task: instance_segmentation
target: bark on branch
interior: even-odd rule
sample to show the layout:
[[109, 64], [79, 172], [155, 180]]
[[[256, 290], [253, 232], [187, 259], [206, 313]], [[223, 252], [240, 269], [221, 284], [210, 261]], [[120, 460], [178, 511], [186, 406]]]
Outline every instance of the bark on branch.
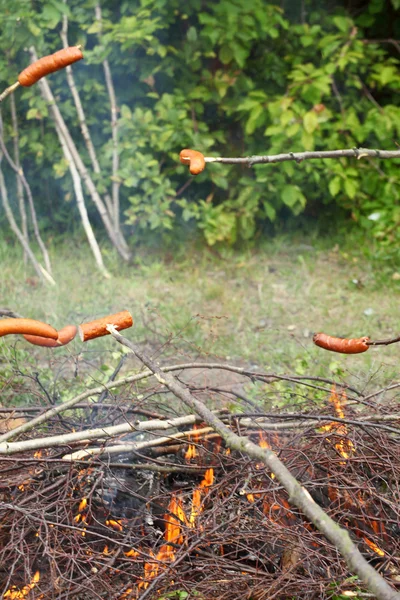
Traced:
[[340, 158], [344, 157], [355, 158], [359, 160], [365, 157], [369, 157], [382, 159], [393, 158], [400, 158], [400, 150], [389, 151], [385, 150], [361, 148], [326, 151], [318, 151], [292, 152], [273, 155], [258, 155], [246, 157], [238, 157], [234, 158], [226, 157], [204, 157], [205, 163], [213, 163], [215, 162], [227, 164], [243, 164], [251, 167], [256, 164], [261, 164], [278, 163], [288, 161], [294, 161], [298, 163], [302, 162], [303, 160], [316, 159]]

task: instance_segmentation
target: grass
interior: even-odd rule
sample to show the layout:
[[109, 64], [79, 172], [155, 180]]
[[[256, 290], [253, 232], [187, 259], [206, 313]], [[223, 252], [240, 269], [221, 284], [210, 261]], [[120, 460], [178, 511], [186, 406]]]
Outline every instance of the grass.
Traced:
[[[271, 371], [345, 378], [362, 389], [372, 381], [384, 384], [396, 377], [400, 346], [381, 347], [356, 356], [343, 356], [323, 351], [312, 344], [312, 335], [315, 330], [346, 337], [369, 335], [374, 339], [391, 337], [399, 332], [398, 305], [400, 283], [394, 276], [396, 264], [365, 257], [358, 249], [357, 239], [349, 240], [343, 252], [332, 240], [281, 236], [263, 244], [261, 248], [232, 252], [225, 251], [222, 257], [206, 249], [193, 247], [176, 257], [158, 252], [138, 251], [134, 266], [122, 265], [114, 254], [105, 249], [105, 259], [113, 275], [111, 280], [104, 280], [96, 270], [89, 250], [83, 242], [59, 243], [50, 249], [57, 288], [43, 287], [32, 274], [30, 266], [24, 265], [19, 248], [10, 248], [0, 244], [2, 275], [0, 282], [0, 308], [7, 307], [27, 317], [43, 320], [58, 328], [126, 309], [132, 312], [135, 322], [128, 335], [162, 355], [161, 360], [182, 361], [190, 357], [222, 360]], [[109, 364], [115, 345], [108, 337], [85, 346], [86, 359], [94, 365]], [[37, 365], [51, 364], [52, 351], [29, 346], [22, 340], [19, 345]], [[58, 356], [82, 353], [82, 344], [76, 339], [68, 348], [57, 350]], [[0, 343], [0, 359], [6, 360], [13, 338], [4, 338]]]

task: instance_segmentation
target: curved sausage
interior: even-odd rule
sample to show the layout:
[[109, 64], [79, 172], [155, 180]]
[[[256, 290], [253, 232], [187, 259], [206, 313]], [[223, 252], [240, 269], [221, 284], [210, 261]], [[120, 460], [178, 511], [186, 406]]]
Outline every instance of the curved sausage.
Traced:
[[68, 47], [53, 54], [41, 58], [30, 65], [19, 74], [18, 81], [23, 87], [28, 87], [34, 84], [43, 77], [49, 74], [64, 68], [84, 58], [80, 47]]
[[366, 336], [359, 338], [351, 339], [334, 337], [323, 333], [316, 333], [313, 337], [313, 342], [320, 347], [335, 352], [347, 354], [354, 354], [366, 352], [369, 348], [368, 342], [370, 341], [370, 338]]
[[57, 340], [46, 338], [40, 336], [30, 335], [26, 334], [22, 336], [30, 343], [38, 346], [55, 348], [64, 346], [74, 339], [77, 333], [77, 327], [73, 325], [69, 325], [58, 331], [58, 336]]
[[203, 154], [197, 151], [189, 149], [185, 149], [180, 152], [180, 161], [182, 164], [189, 165], [189, 169], [191, 174], [196, 175], [200, 173], [204, 170], [205, 166], [205, 159]]
[[0, 320], [0, 337], [10, 334], [22, 334], [35, 335], [56, 340], [58, 337], [58, 333], [56, 329], [45, 323], [31, 319], [11, 318]]

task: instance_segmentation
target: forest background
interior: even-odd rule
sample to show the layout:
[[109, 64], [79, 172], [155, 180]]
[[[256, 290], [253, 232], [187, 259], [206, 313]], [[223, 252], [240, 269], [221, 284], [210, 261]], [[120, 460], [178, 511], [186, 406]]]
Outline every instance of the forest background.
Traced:
[[[398, 106], [400, 39], [399, 0], [320, 2], [218, 0], [214, 2], [162, 0], [102, 2], [100, 19], [96, 1], [29, 0], [1, 1], [0, 82], [5, 89], [31, 61], [28, 49], [34, 46], [39, 57], [61, 49], [60, 30], [67, 24], [69, 45], [83, 44], [85, 60], [72, 68], [100, 168], [93, 178], [100, 195], [118, 185], [121, 220], [132, 246], [144, 240], [181, 240], [199, 230], [208, 245], [230, 245], [268, 233], [295, 217], [299, 226], [315, 219], [322, 228], [338, 219], [343, 226], [355, 224], [369, 237], [391, 244], [398, 242], [400, 217], [398, 161], [343, 159], [244, 167], [214, 164], [194, 180], [176, 158], [183, 147], [190, 147], [212, 156], [236, 156], [361, 147], [397, 150], [400, 137], [400, 110]], [[4, 139], [10, 148], [18, 135], [19, 159], [32, 191], [41, 230], [52, 237], [78, 230], [80, 222], [71, 175], [46, 102], [37, 85], [15, 92], [16, 120], [12, 119], [9, 100], [3, 102]], [[48, 77], [54, 96], [84, 163], [89, 169], [90, 161], [64, 71]], [[117, 103], [117, 139], [112, 140], [109, 96], [103, 70], [107, 60]], [[12, 207], [18, 212], [16, 174], [2, 162]], [[94, 205], [88, 201], [89, 216], [98, 236], [102, 236], [101, 223]], [[7, 220], [1, 211], [1, 231], [7, 231]], [[113, 151], [117, 145], [117, 168], [113, 170]]]
[[[303, 372], [327, 370], [348, 376], [344, 363], [328, 354], [308, 347], [314, 330], [345, 336], [369, 334], [384, 337], [397, 332], [398, 258], [400, 212], [398, 159], [348, 158], [247, 166], [211, 164], [195, 178], [178, 159], [181, 148], [194, 148], [209, 156], [239, 156], [362, 147], [395, 150], [399, 149], [400, 111], [398, 106], [400, 41], [399, 0], [343, 1], [339, 2], [238, 0], [212, 2], [163, 0], [112, 2], [0, 0], [0, 87], [10, 86], [35, 55], [44, 56], [68, 45], [82, 44], [85, 59], [73, 65], [71, 73], [97, 160], [96, 169], [81, 130], [82, 123], [65, 69], [46, 78], [53, 100], [39, 82], [30, 88], [19, 88], [1, 104], [4, 143], [12, 159], [21, 166], [31, 190], [40, 233], [51, 258], [57, 288], [46, 292], [25, 260], [0, 202], [0, 256], [3, 272], [0, 289], [2, 304], [25, 316], [41, 318], [58, 326], [129, 307], [137, 314], [136, 333], [148, 339], [150, 322], [158, 339], [186, 335], [192, 350]], [[27, 235], [37, 256], [41, 253], [34, 235], [26, 190], [4, 156], [0, 165], [10, 206], [22, 234]], [[98, 279], [77, 203], [79, 192], [106, 268], [113, 276], [108, 282]], [[54, 117], [53, 106], [58, 108], [77, 155], [69, 158], [59, 134], [60, 121]], [[386, 376], [395, 376], [396, 352], [393, 347], [379, 351], [386, 361]], [[376, 355], [371, 352], [356, 359], [370, 373]], [[102, 198], [110, 228], [92, 198]], [[112, 236], [121, 235], [118, 252], [113, 249]], [[26, 233], [20, 207], [26, 206]]]

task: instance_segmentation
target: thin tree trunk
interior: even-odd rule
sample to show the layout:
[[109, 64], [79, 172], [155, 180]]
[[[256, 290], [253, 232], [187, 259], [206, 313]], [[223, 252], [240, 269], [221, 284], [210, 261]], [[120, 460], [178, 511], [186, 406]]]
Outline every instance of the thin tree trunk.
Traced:
[[[14, 233], [23, 247], [24, 251], [31, 261], [34, 268], [41, 281], [50, 283], [52, 285], [56, 285], [55, 281], [45, 268], [38, 262], [26, 239], [16, 223], [11, 207], [8, 200], [8, 195], [3, 173], [0, 165], [0, 193], [7, 218], [11, 228]], [[2, 155], [0, 153], [0, 164], [1, 166]]]
[[[20, 170], [19, 141], [18, 122], [14, 95], [10, 95], [10, 105], [13, 130], [14, 161], [16, 166]], [[21, 230], [26, 240], [28, 240], [28, 231], [27, 216], [25, 208], [23, 187], [19, 173], [16, 173], [16, 180], [17, 194], [19, 206], [19, 210], [21, 219]], [[26, 260], [26, 253], [25, 258]]]
[[104, 276], [109, 279], [110, 275], [104, 265], [100, 249], [99, 247], [89, 220], [85, 203], [80, 177], [68, 147], [60, 129], [56, 123], [56, 131], [66, 159], [71, 175], [73, 182], [78, 209], [81, 217], [82, 224], [98, 268]]
[[[75, 105], [82, 134], [92, 165], [93, 171], [97, 174], [101, 174], [101, 169], [100, 167], [87, 123], [85, 114], [79, 93], [74, 80], [73, 71], [71, 66], [66, 66], [66, 74], [68, 83]], [[64, 14], [62, 28], [60, 35], [64, 48], [69, 47], [68, 38], [68, 18], [66, 14]], [[107, 191], [104, 195], [105, 202], [110, 218], [113, 218], [113, 209], [112, 200]], [[66, 5], [68, 0], [63, 0]]]
[[3, 135], [4, 130], [3, 126], [2, 117], [0, 111], [0, 147], [3, 154], [11, 168], [15, 171], [21, 183], [24, 187], [27, 195], [35, 237], [43, 255], [43, 258], [45, 263], [45, 267], [48, 273], [52, 272], [50, 260], [48, 252], [40, 234], [33, 198], [30, 187], [25, 177], [21, 166], [18, 166], [12, 159], [7, 149]]
[[[111, 119], [112, 142], [113, 146], [112, 159], [112, 174], [113, 178], [112, 187], [113, 217], [116, 230], [120, 229], [119, 216], [120, 207], [119, 200], [119, 194], [120, 184], [118, 181], [119, 157], [118, 140], [118, 114], [116, 96], [111, 71], [108, 60], [104, 58], [103, 66], [108, 94], [110, 99]], [[102, 32], [101, 26], [102, 20], [102, 14], [100, 4], [98, 3], [95, 8], [96, 19], [98, 20], [100, 27], [98, 35], [101, 44]]]
[[[58, 107], [46, 78], [42, 78], [38, 83], [40, 87], [43, 97], [49, 105], [50, 111], [54, 121], [59, 128], [66, 143], [79, 173], [85, 184], [96, 207], [101, 217], [109, 237], [115, 247], [123, 259], [127, 261], [131, 258], [130, 252], [126, 250], [121, 241], [122, 234], [115, 231], [113, 224], [109, 217], [108, 212], [85, 165], [82, 160], [65, 122]], [[37, 61], [37, 56], [35, 48], [31, 46], [30, 50], [32, 62]]]

